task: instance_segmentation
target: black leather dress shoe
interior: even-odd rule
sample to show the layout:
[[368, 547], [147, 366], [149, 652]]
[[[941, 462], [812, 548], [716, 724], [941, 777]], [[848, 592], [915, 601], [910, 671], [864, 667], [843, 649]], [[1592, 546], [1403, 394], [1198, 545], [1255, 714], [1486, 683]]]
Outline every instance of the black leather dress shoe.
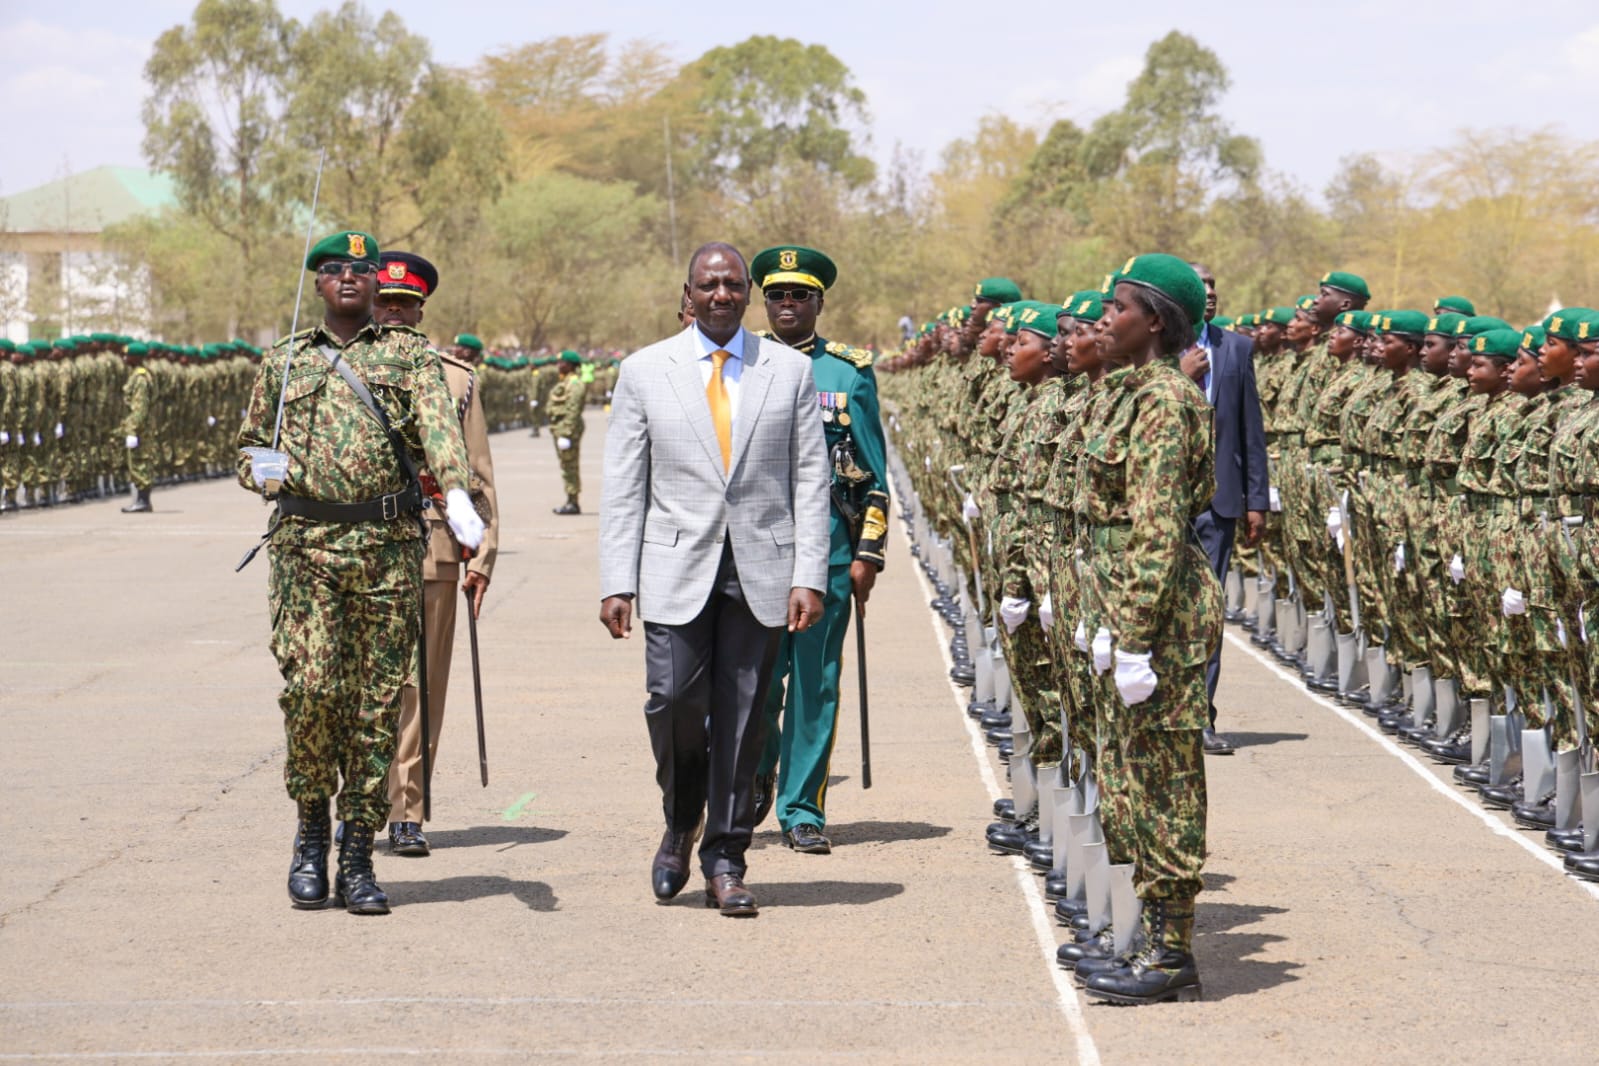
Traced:
[[1014, 802], [1012, 798], [1006, 797], [994, 801], [993, 810], [995, 817], [1008, 821], [1014, 821]]
[[722, 915], [736, 917], [753, 917], [759, 912], [753, 894], [746, 888], [738, 874], [725, 873], [706, 879], [706, 907], [719, 909]]
[[1567, 855], [1564, 864], [1566, 871], [1582, 879], [1592, 881], [1599, 881], [1599, 851], [1584, 853], [1578, 852]]
[[982, 716], [979, 720], [979, 726], [985, 730], [1003, 729], [1008, 732], [1013, 726], [1013, 715], [1007, 710], [1005, 711], [993, 711]]
[[1008, 764], [1014, 754], [1014, 745], [1012, 739], [1007, 739], [997, 743], [997, 754], [1001, 762]]
[[1113, 934], [1108, 928], [1095, 936], [1062, 944], [1057, 950], [1057, 963], [1067, 969], [1074, 969], [1079, 962], [1086, 958], [1105, 960], [1114, 957]]
[[1215, 732], [1213, 728], [1206, 727], [1202, 733], [1202, 743], [1204, 754], [1221, 756], [1234, 754], [1235, 750], [1232, 744]]
[[1554, 828], [1555, 819], [1554, 794], [1550, 793], [1539, 800], [1530, 802], [1524, 800], [1513, 803], [1510, 808], [1512, 817], [1517, 824], [1529, 829], [1548, 831]]
[[1567, 830], [1551, 829], [1545, 833], [1545, 842], [1552, 849], [1564, 852], [1582, 852], [1585, 844], [1585, 834], [1580, 824], [1577, 828]]
[[1088, 995], [1119, 1005], [1143, 1005], [1170, 1001], [1191, 1002], [1201, 999], [1201, 987], [1194, 958], [1191, 954], [1152, 944], [1142, 952], [1132, 958], [1128, 966], [1089, 977], [1085, 985]]
[[554, 514], [564, 516], [577, 515], [581, 514], [580, 508], [577, 501], [573, 498], [569, 498], [562, 506], [552, 509]]
[[427, 856], [430, 851], [430, 846], [418, 822], [389, 823], [389, 838], [390, 852], [396, 855], [418, 857]]
[[950, 680], [960, 687], [972, 687], [975, 682], [975, 674], [973, 668], [968, 664], [958, 664], [949, 671]]
[[807, 823], [802, 823], [783, 833], [783, 838], [786, 845], [795, 852], [813, 854], [830, 854], [831, 848], [830, 841], [822, 833], [818, 827]]
[[755, 827], [761, 825], [769, 815], [775, 803], [776, 781], [775, 773], [757, 774], [754, 780]]
[[987, 831], [987, 840], [991, 848], [1005, 854], [1020, 854], [1028, 841], [1036, 839], [1036, 831], [1017, 823], [996, 823]]
[[1495, 809], [1508, 809], [1516, 802], [1523, 798], [1524, 792], [1521, 776], [1518, 774], [1504, 784], [1499, 786], [1485, 785], [1479, 789], [1479, 794], [1484, 804]]
[[1470, 759], [1472, 743], [1469, 733], [1453, 737], [1421, 742], [1421, 747], [1430, 757], [1443, 764], [1461, 766], [1468, 764]]
[[1241, 624], [1246, 618], [1245, 612], [1240, 609], [1228, 609], [1224, 611], [1224, 621], [1231, 624]]
[[1053, 865], [1053, 850], [1052, 845], [1038, 840], [1032, 840], [1023, 845], [1022, 854], [1035, 868], [1047, 870]]
[[1470, 787], [1477, 787], [1486, 785], [1490, 777], [1490, 769], [1487, 763], [1481, 764], [1466, 764], [1456, 765], [1453, 771], [1453, 775], [1457, 783]]
[[1045, 875], [1044, 884], [1044, 896], [1046, 903], [1052, 904], [1057, 903], [1065, 896], [1069, 889], [1067, 879], [1064, 874], [1058, 875], [1052, 872]]
[[1054, 908], [1055, 916], [1061, 924], [1069, 926], [1079, 915], [1086, 914], [1087, 910], [1086, 900], [1063, 897], [1055, 899]]
[[689, 877], [689, 865], [692, 852], [701, 830], [701, 824], [697, 824], [691, 831], [675, 832], [669, 829], [665, 832], [652, 864], [652, 888], [658, 901], [666, 902], [674, 898], [685, 886]]

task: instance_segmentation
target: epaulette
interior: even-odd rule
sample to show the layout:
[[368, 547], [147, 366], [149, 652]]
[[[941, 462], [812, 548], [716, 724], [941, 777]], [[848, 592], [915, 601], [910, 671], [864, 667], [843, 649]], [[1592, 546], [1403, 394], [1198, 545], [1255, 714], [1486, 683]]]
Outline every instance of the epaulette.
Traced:
[[394, 332], [408, 334], [426, 339], [426, 334], [420, 330], [412, 326], [400, 325], [378, 324], [378, 328], [380, 332]]
[[312, 326], [292, 334], [283, 336], [273, 343], [271, 347], [275, 348], [292, 340], [304, 337], [314, 332], [317, 327]]
[[865, 369], [871, 367], [875, 361], [873, 354], [865, 349], [854, 348], [841, 342], [829, 341], [825, 349], [827, 353], [843, 360], [860, 369]]

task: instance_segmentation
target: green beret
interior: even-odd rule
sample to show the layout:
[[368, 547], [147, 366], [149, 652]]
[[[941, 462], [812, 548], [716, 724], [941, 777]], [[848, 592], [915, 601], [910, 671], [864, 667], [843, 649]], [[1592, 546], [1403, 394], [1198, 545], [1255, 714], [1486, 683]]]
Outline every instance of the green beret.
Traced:
[[1291, 323], [1296, 312], [1296, 308], [1285, 306], [1279, 306], [1268, 309], [1256, 317], [1260, 320], [1260, 324], [1268, 323], [1285, 326]]
[[380, 252], [377, 240], [370, 235], [359, 231], [342, 231], [324, 238], [312, 246], [306, 258], [304, 266], [306, 270], [314, 270], [323, 259], [343, 259], [369, 262], [375, 267], [379, 265]]
[[14, 351], [16, 346], [9, 338], [0, 337], [0, 351]]
[[1159, 292], [1177, 304], [1189, 317], [1189, 326], [1201, 322], [1207, 301], [1207, 292], [1204, 284], [1186, 261], [1166, 253], [1150, 253], [1129, 259], [1120, 272], [1117, 282], [1132, 284]]
[[1435, 301], [1435, 309], [1456, 313], [1468, 317], [1476, 314], [1474, 305], [1472, 301], [1462, 296], [1445, 296]]
[[1003, 323], [1006, 334], [1013, 335], [1018, 331], [1018, 324], [1016, 316], [1016, 311], [1023, 301], [1017, 301], [999, 305], [990, 312], [990, 321], [997, 317]]
[[1472, 356], [1484, 356], [1497, 359], [1510, 360], [1516, 357], [1521, 344], [1522, 332], [1514, 329], [1493, 328], [1476, 334], [1471, 341], [1469, 349]]
[[1060, 313], [1086, 322], [1098, 322], [1103, 316], [1104, 302], [1102, 294], [1096, 290], [1082, 290], [1071, 295]]
[[1491, 330], [1501, 329], [1510, 330], [1515, 329], [1507, 322], [1494, 316], [1474, 316], [1465, 318], [1457, 325], [1455, 332], [1457, 336], [1461, 335], [1476, 336]]
[[482, 351], [484, 347], [483, 342], [476, 336], [468, 333], [464, 333], [456, 336], [454, 340], [454, 345], [477, 351]]
[[1235, 324], [1235, 319], [1231, 317], [1219, 315], [1211, 319], [1210, 324], [1223, 329], [1231, 329]]
[[1575, 342], [1587, 341], [1599, 336], [1599, 312], [1586, 308], [1574, 308], [1560, 309], [1548, 316], [1542, 324], [1548, 336]]
[[1364, 311], [1352, 310], [1339, 314], [1335, 319], [1335, 324], [1363, 334], [1370, 333], [1373, 314]]
[[1546, 338], [1546, 330], [1541, 326], [1534, 325], [1528, 327], [1522, 331], [1521, 348], [1536, 355], [1542, 347]]
[[1370, 291], [1365, 280], [1359, 276], [1352, 273], [1341, 271], [1335, 271], [1325, 274], [1320, 280], [1320, 286], [1328, 287], [1366, 299], [1370, 298]]
[[1300, 297], [1296, 300], [1294, 306], [1296, 311], [1303, 310], [1307, 311], [1315, 304], [1317, 297], [1313, 294]]
[[1001, 277], [984, 278], [975, 286], [974, 299], [1001, 304], [1015, 303], [1022, 300], [1022, 294], [1015, 282], [1010, 279]]
[[1036, 301], [1025, 301], [1014, 306], [1018, 308], [1015, 315], [1018, 322], [1018, 328], [1037, 333], [1047, 338], [1057, 337], [1059, 316], [1064, 313], [1064, 308], [1059, 305]]
[[150, 346], [143, 342], [135, 341], [128, 344], [126, 348], [126, 354], [132, 356], [146, 356], [149, 352]]
[[580, 354], [573, 350], [564, 350], [559, 353], [558, 359], [562, 362], [573, 364], [581, 364], [583, 360]]
[[787, 283], [804, 285], [821, 290], [829, 289], [837, 279], [837, 268], [831, 259], [820, 251], [797, 245], [770, 247], [757, 254], [750, 263], [751, 276], [760, 288]]
[[1452, 312], [1445, 312], [1429, 318], [1425, 332], [1429, 334], [1437, 334], [1447, 336], [1453, 335], [1457, 331], [1457, 327], [1465, 320], [1466, 316]]
[[1413, 310], [1398, 310], [1380, 312], [1380, 324], [1373, 327], [1385, 333], [1415, 336], [1419, 338], [1427, 332], [1429, 317], [1422, 312]]

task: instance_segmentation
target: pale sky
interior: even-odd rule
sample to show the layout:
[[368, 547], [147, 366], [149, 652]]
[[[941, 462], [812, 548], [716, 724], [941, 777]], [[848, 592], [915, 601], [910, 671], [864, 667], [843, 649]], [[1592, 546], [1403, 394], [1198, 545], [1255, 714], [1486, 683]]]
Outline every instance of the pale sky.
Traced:
[[[684, 62], [715, 46], [766, 33], [826, 45], [849, 67], [870, 101], [872, 154], [886, 161], [897, 142], [918, 152], [931, 170], [943, 145], [972, 131], [983, 113], [1002, 112], [1041, 129], [1060, 116], [1085, 124], [1118, 104], [1148, 45], [1173, 28], [1189, 32], [1221, 57], [1234, 82], [1220, 109], [1238, 131], [1261, 139], [1269, 165], [1318, 196], [1345, 153], [1371, 151], [1397, 158], [1441, 146], [1460, 128], [1555, 126], [1576, 140], [1599, 140], [1599, 5], [1590, 0], [1360, 0], [1322, 4], [1261, 0], [1199, 4], [1162, 0], [1094, 5], [1055, 2], [960, 0], [808, 0], [804, 3], [713, 5], [714, 17], [703, 17], [690, 5], [609, 1], [493, 3], [488, 0], [401, 0], [366, 5], [397, 10], [412, 31], [430, 38], [437, 61], [464, 67], [486, 52], [555, 35], [593, 32], [658, 41]], [[0, 0], [0, 196], [103, 164], [140, 166], [142, 67], [159, 32], [189, 19], [195, 0]], [[303, 20], [333, 0], [278, 0], [283, 11]]]

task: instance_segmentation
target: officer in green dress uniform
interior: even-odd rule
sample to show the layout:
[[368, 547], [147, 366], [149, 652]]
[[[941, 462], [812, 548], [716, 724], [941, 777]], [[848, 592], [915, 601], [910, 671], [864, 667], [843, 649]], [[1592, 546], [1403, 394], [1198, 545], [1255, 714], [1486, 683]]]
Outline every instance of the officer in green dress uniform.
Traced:
[[823, 833], [829, 765], [836, 735], [842, 654], [854, 597], [865, 604], [883, 564], [888, 506], [885, 445], [870, 353], [821, 338], [814, 329], [827, 290], [837, 278], [837, 267], [825, 254], [809, 248], [786, 244], [764, 250], [751, 260], [751, 275], [762, 288], [768, 320], [778, 340], [812, 357], [819, 412], [832, 465], [830, 556], [823, 620], [803, 633], [783, 635], [766, 704], [767, 741], [757, 776], [757, 825], [775, 802], [785, 844], [797, 851], [816, 854], [830, 853], [830, 843]]
[[553, 510], [556, 515], [577, 515], [581, 513], [579, 502], [581, 487], [579, 464], [581, 440], [584, 428], [583, 416], [587, 386], [581, 374], [586, 367], [580, 354], [572, 350], [562, 350], [556, 361], [559, 377], [547, 400], [549, 424], [553, 434], [566, 497], [565, 503]]

